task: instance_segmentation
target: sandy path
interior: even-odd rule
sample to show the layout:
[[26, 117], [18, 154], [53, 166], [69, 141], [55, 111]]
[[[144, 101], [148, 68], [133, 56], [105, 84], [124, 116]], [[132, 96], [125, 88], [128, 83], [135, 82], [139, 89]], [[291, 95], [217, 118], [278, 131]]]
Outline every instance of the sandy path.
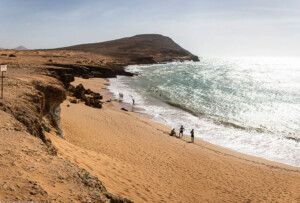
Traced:
[[[300, 174], [299, 169], [241, 154], [197, 140], [195, 144], [187, 143], [189, 139], [181, 140], [167, 135], [170, 129], [162, 125], [150, 121], [139, 116], [135, 113], [122, 111], [116, 108], [116, 103], [105, 104], [103, 109], [94, 109], [81, 104], [71, 104], [67, 108], [68, 100], [62, 106], [62, 125], [67, 141], [52, 135], [53, 144], [59, 149], [59, 155], [86, 169], [99, 178], [110, 192], [126, 197], [137, 202], [300, 202]], [[86, 87], [99, 89], [100, 83], [104, 86], [105, 80], [101, 79], [80, 80]]]

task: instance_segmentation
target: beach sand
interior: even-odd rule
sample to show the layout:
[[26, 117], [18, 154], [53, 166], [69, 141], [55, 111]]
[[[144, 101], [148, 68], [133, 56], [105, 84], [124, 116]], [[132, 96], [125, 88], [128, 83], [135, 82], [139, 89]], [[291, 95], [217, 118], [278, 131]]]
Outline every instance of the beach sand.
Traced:
[[[289, 166], [246, 155], [213, 145], [198, 139], [193, 143], [189, 143], [191, 137], [185, 136], [181, 139], [169, 136], [170, 128], [140, 116], [134, 112], [126, 112], [119, 109], [117, 102], [109, 102], [104, 104], [102, 109], [91, 108], [81, 103], [72, 105], [67, 99], [62, 105], [61, 121], [66, 141], [54, 135], [48, 134], [61, 157], [67, 159], [92, 173], [101, 180], [109, 192], [122, 196], [137, 202], [285, 202], [300, 202], [300, 172], [299, 168]], [[85, 87], [97, 92], [105, 91], [106, 79], [92, 79], [86, 80], [77, 78], [73, 84], [82, 83]], [[111, 96], [105, 95], [104, 102]]]

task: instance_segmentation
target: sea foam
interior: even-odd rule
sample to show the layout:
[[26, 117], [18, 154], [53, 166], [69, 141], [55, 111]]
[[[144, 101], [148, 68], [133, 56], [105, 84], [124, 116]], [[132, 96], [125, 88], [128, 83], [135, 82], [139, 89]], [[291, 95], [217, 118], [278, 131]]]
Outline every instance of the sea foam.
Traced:
[[[109, 89], [117, 97], [121, 91], [124, 95], [124, 101], [130, 103], [134, 99], [137, 107], [145, 109], [144, 113], [151, 115], [153, 120], [164, 124], [177, 130], [181, 124], [186, 128], [185, 135], [193, 128], [195, 131], [195, 136], [211, 143], [226, 147], [244, 153], [295, 166], [300, 166], [300, 147], [298, 142], [300, 129], [300, 96], [300, 83], [297, 78], [300, 74], [300, 61], [296, 59], [292, 63], [287, 59], [253, 58], [206, 58], [199, 62], [174, 63], [143, 66], [130, 66], [126, 70], [138, 74], [133, 77], [120, 76], [110, 79]], [[295, 139], [286, 139], [290, 137]]]

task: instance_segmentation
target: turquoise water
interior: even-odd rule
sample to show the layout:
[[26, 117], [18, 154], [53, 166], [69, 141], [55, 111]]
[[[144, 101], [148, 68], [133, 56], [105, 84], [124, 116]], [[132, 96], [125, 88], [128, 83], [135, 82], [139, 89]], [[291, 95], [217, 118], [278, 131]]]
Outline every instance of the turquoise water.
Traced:
[[132, 96], [139, 107], [143, 107], [147, 113], [153, 115], [153, 120], [157, 121], [178, 129], [181, 124], [186, 126], [187, 132], [194, 127], [197, 136], [207, 141], [245, 153], [296, 166], [300, 166], [300, 147], [299, 143], [300, 137], [300, 58], [239, 58], [202, 58], [200, 62], [173, 63], [147, 66], [131, 66], [126, 70], [139, 74], [133, 77], [126, 77], [122, 76], [111, 80], [111, 91], [115, 93], [122, 92], [125, 96], [125, 101], [131, 102]]

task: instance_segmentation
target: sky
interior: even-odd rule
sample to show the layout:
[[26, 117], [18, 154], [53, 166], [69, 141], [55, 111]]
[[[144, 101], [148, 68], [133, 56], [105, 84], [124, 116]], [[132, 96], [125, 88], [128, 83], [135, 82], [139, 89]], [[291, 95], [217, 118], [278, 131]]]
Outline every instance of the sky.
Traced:
[[0, 48], [12, 48], [22, 45], [30, 49], [45, 48], [53, 48], [79, 44], [99, 42], [142, 34], [160, 34], [171, 37], [174, 41], [186, 49], [199, 56], [300, 56], [300, 0], [146, 0], [42, 0], [0, 0]]

